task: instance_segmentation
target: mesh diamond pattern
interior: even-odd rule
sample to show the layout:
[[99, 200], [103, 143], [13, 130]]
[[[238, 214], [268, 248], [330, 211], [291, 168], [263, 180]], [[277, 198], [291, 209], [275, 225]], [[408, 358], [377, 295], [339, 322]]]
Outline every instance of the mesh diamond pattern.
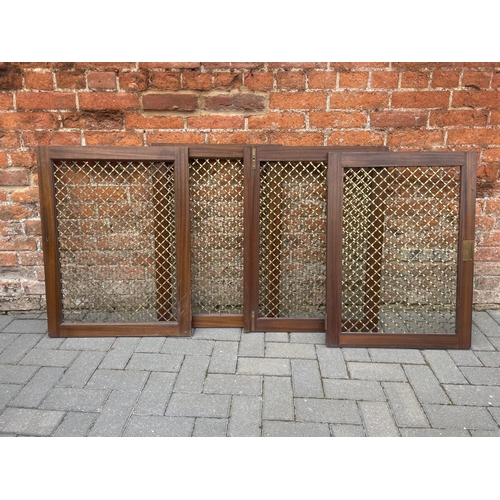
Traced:
[[139, 322], [176, 321], [175, 224], [174, 185], [173, 162], [109, 161], [56, 161], [54, 165], [55, 198], [62, 291], [63, 321], [68, 322]]
[[190, 186], [191, 257], [191, 278], [192, 310], [193, 314], [243, 314], [243, 235], [244, 231], [243, 220], [243, 191], [244, 175], [243, 162], [238, 159], [192, 159], [189, 166]]
[[459, 213], [460, 171], [459, 167], [389, 167], [344, 169], [344, 194], [342, 240], [342, 313], [345, 324], [356, 325], [355, 331], [394, 333], [455, 333], [457, 269], [457, 249]]
[[326, 179], [327, 167], [324, 162], [266, 162], [261, 164], [260, 177], [260, 197], [259, 286], [259, 315], [263, 317], [306, 318], [324, 318], [326, 306]]

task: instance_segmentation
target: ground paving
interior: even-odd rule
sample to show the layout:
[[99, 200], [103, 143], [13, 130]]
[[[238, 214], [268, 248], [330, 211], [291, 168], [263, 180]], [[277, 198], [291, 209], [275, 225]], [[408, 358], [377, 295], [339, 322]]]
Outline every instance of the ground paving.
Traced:
[[71, 437], [95, 436], [184, 437], [274, 437], [356, 437], [365, 436], [494, 437], [500, 435], [500, 314], [496, 311], [473, 312], [473, 348], [466, 351], [449, 350], [326, 348], [324, 333], [244, 333], [238, 328], [214, 329], [195, 329], [191, 338], [85, 338], [57, 339], [48, 337], [46, 318], [42, 315], [0, 315], [0, 436], [38, 436]]

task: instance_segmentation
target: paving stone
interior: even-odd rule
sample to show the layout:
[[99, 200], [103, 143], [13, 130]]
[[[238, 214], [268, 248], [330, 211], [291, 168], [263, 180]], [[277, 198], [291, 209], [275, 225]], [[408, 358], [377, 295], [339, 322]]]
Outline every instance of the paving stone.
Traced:
[[266, 345], [265, 354], [266, 358], [291, 358], [316, 359], [316, 355], [315, 346], [312, 344], [286, 343], [270, 343]]
[[229, 414], [230, 395], [220, 395], [189, 393], [174, 393], [169, 401], [166, 412], [167, 416], [202, 417], [227, 418]]
[[424, 405], [424, 409], [431, 423], [432, 427], [448, 429], [470, 429], [497, 430], [498, 426], [486, 409], [481, 407], [461, 406], [455, 406], [449, 405], [445, 406], [437, 405]]
[[0, 365], [0, 384], [25, 384], [32, 378], [34, 374], [38, 371], [39, 367], [35, 366], [24, 366], [4, 365]]
[[330, 428], [333, 436], [336, 437], [365, 437], [366, 435], [363, 427], [359, 425], [342, 425], [330, 424]]
[[193, 338], [198, 339], [222, 340], [229, 341], [239, 341], [241, 336], [242, 330], [241, 328], [195, 328], [193, 334]]
[[67, 340], [64, 338], [52, 338], [47, 335], [49, 334], [46, 334], [36, 345], [36, 349], [57, 349]]
[[194, 418], [178, 417], [152, 416], [142, 416], [132, 415], [123, 436], [130, 437], [187, 437], [191, 436], [195, 420]]
[[162, 337], [144, 337], [140, 339], [140, 340], [135, 350], [136, 352], [145, 353], [159, 353], [164, 345], [166, 339]]
[[500, 338], [494, 338], [492, 337], [488, 340], [490, 340], [490, 342], [494, 347], [498, 352], [500, 349]]
[[322, 382], [318, 362], [315, 360], [301, 359], [291, 359], [292, 371], [292, 378], [293, 394], [295, 397], [314, 398], [320, 398], [324, 397]]
[[161, 350], [162, 353], [190, 355], [211, 355], [215, 344], [214, 340], [196, 340], [192, 338], [179, 338], [170, 337], [172, 338], [167, 338]]
[[322, 377], [329, 378], [348, 378], [347, 369], [341, 349], [337, 348], [330, 348], [323, 345], [316, 345], [316, 351]]
[[330, 433], [328, 424], [322, 423], [287, 422], [277, 421], [271, 421], [263, 420], [262, 436], [267, 437], [330, 437]]
[[93, 389], [101, 389], [132, 390], [141, 390], [144, 386], [149, 373], [144, 371], [132, 371], [110, 370], [100, 369], [96, 370], [87, 384], [86, 388]]
[[270, 420], [294, 420], [293, 392], [290, 377], [282, 377], [264, 376], [263, 399], [263, 419]]
[[[476, 385], [492, 385], [496, 386], [500, 385], [500, 368], [480, 367], [462, 367], [461, 369], [463, 373], [467, 378], [470, 383]], [[464, 383], [468, 383], [465, 380]]]
[[289, 342], [289, 336], [288, 332], [265, 332], [265, 342]]
[[140, 340], [139, 338], [133, 337], [124, 337], [116, 339], [113, 345], [104, 358], [99, 366], [101, 369], [124, 369], [126, 366]]
[[372, 360], [369, 355], [368, 349], [364, 348], [341, 348], [345, 361], [359, 361], [363, 362], [364, 361], [368, 362]]
[[55, 384], [65, 372], [63, 368], [42, 367], [11, 402], [10, 406], [37, 408]]
[[418, 399], [421, 403], [438, 404], [447, 404], [451, 402], [439, 383], [439, 382], [432, 371], [428, 366], [410, 365], [404, 365], [404, 369], [409, 380]]
[[449, 350], [448, 353], [456, 364], [458, 366], [484, 366], [473, 351], [455, 350]]
[[492, 318], [496, 323], [500, 325], [500, 309], [496, 310], [488, 310], [486, 311]]
[[4, 409], [7, 404], [23, 389], [23, 385], [13, 384], [0, 383], [0, 413]]
[[59, 386], [83, 388], [99, 365], [105, 355], [105, 353], [97, 351], [82, 351], [71, 365], [66, 371], [64, 375], [57, 384]]
[[115, 338], [111, 337], [91, 337], [87, 338], [67, 338], [61, 346], [60, 349], [75, 350], [103, 351], [108, 351], [114, 343]]
[[359, 406], [363, 421], [366, 435], [370, 437], [396, 437], [400, 435], [394, 421], [391, 411], [387, 403], [381, 402], [360, 401], [358, 404]]
[[498, 408], [488, 408], [488, 409], [490, 413], [499, 425], [500, 425], [500, 409]]
[[14, 340], [20, 336], [20, 334], [4, 333], [0, 333], [0, 353], [6, 349]]
[[62, 420], [65, 414], [65, 412], [40, 410], [36, 409], [14, 408], [7, 407], [0, 417], [0, 432], [26, 435], [33, 436], [50, 436], [54, 430]]
[[326, 332], [290, 332], [290, 342], [295, 343], [302, 343], [307, 344], [305, 343], [319, 344], [324, 345], [326, 340]]
[[231, 414], [228, 427], [228, 436], [239, 437], [261, 437], [262, 396], [232, 396]]
[[[96, 422], [90, 431], [89, 436], [112, 437], [117, 437], [121, 436], [124, 428], [140, 395], [140, 391], [130, 391], [114, 390], [109, 397], [104, 406]], [[136, 417], [140, 419], [145, 417]]]
[[95, 412], [99, 411], [105, 402], [109, 394], [109, 390], [71, 388], [55, 387], [49, 394], [40, 406], [41, 409], [53, 410], [70, 411]]
[[471, 348], [475, 351], [491, 351], [496, 350], [492, 344], [492, 340], [493, 341], [499, 337], [491, 337], [487, 338], [475, 325], [472, 325], [471, 340]]
[[98, 417], [98, 413], [68, 412], [61, 423], [58, 427], [53, 435], [55, 437], [86, 437], [90, 429]]
[[477, 356], [486, 367], [500, 367], [500, 352], [477, 352]]
[[237, 373], [261, 375], [271, 375], [284, 376], [291, 375], [290, 360], [286, 359], [258, 358], [238, 358]]
[[350, 375], [352, 379], [387, 381], [406, 381], [406, 377], [400, 365], [399, 364], [377, 363], [349, 362], [347, 364]]
[[138, 415], [163, 415], [171, 395], [177, 374], [176, 373], [160, 372], [152, 372], [148, 379], [148, 380], [134, 409], [134, 413]]
[[372, 361], [376, 363], [380, 362], [391, 363], [420, 364], [424, 364], [425, 361], [419, 350], [413, 349], [378, 349], [371, 348], [369, 351]]
[[238, 342], [226, 341], [216, 341], [213, 349], [208, 371], [210, 373], [235, 373], [236, 371], [237, 362]]
[[351, 401], [343, 401], [326, 399], [295, 398], [296, 420], [298, 421], [313, 422], [357, 424], [361, 423], [360, 417], [355, 402]]
[[467, 383], [463, 375], [457, 367], [450, 355], [444, 350], [425, 350], [423, 353], [431, 368], [438, 379], [441, 383], [458, 384], [462, 384]]
[[44, 334], [48, 331], [47, 322], [46, 320], [24, 319], [15, 319], [15, 320], [6, 325], [3, 329], [4, 332], [18, 333], [37, 334]]
[[228, 423], [228, 419], [208, 418], [196, 418], [193, 434], [193, 437], [225, 437], [226, 435]]
[[183, 362], [174, 387], [174, 392], [182, 392], [201, 393], [203, 389], [203, 386], [210, 360], [210, 356], [186, 356]]
[[475, 406], [500, 406], [500, 387], [496, 386], [482, 386], [460, 385], [445, 385], [444, 387], [454, 405], [462, 405], [466, 406], [470, 405]]
[[474, 324], [478, 327], [480, 331], [488, 337], [500, 337], [500, 325], [495, 321], [491, 315], [484, 311], [474, 311], [472, 314], [472, 319]]
[[395, 417], [397, 424], [401, 427], [429, 427], [428, 421], [411, 387], [408, 383], [394, 382], [383, 382], [382, 385], [389, 400], [390, 406]]
[[500, 437], [500, 430], [496, 431], [491, 431], [475, 430], [471, 430], [470, 433], [471, 433], [473, 437]]
[[33, 349], [22, 358], [19, 363], [21, 365], [36, 365], [41, 366], [64, 367], [68, 367], [80, 353], [78, 351], [60, 350], [43, 350]]
[[20, 334], [0, 355], [0, 364], [17, 364], [26, 354], [29, 351], [36, 345], [43, 336], [43, 334]]
[[13, 316], [5, 315], [0, 315], [0, 331], [2, 330], [10, 324], [14, 319], [14, 317]]
[[209, 394], [223, 394], [246, 395], [262, 395], [262, 376], [222, 374], [208, 374], [204, 383], [203, 392]]
[[[250, 333], [243, 333], [240, 340], [239, 347], [238, 356], [256, 357], [260, 357], [264, 356], [264, 333], [258, 332], [252, 332]], [[278, 357], [284, 357], [283, 355]]]
[[326, 398], [333, 399], [365, 400], [376, 401], [387, 401], [379, 381], [350, 380], [346, 380], [324, 379], [323, 384]]
[[183, 359], [182, 355], [161, 354], [151, 353], [134, 353], [128, 363], [126, 367], [127, 370], [135, 370], [139, 371], [143, 370], [152, 371], [159, 371], [176, 372], [180, 369]]
[[409, 429], [402, 428], [400, 430], [402, 437], [470, 437], [469, 431], [462, 429], [443, 429], [421, 428], [420, 429], [414, 428], [407, 428]]

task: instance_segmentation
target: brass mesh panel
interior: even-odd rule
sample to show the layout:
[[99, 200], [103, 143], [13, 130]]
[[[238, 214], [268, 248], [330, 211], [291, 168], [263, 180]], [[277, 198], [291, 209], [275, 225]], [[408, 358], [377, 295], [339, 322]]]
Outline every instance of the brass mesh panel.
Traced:
[[190, 189], [191, 252], [191, 276], [192, 310], [193, 314], [243, 314], [243, 193], [244, 173], [242, 160], [236, 159], [191, 159], [189, 167]]
[[173, 162], [110, 161], [56, 161], [54, 165], [55, 198], [62, 293], [63, 320], [67, 322], [141, 322], [172, 321], [176, 320], [175, 225]]
[[259, 316], [264, 317], [307, 318], [324, 318], [326, 305], [326, 164], [322, 162], [266, 162], [261, 164], [260, 177], [260, 201], [259, 218], [260, 230], [259, 253]]
[[344, 192], [342, 242], [342, 313], [345, 331], [367, 331], [391, 333], [455, 333], [457, 269], [457, 252], [460, 181], [459, 167], [391, 167], [344, 169]]

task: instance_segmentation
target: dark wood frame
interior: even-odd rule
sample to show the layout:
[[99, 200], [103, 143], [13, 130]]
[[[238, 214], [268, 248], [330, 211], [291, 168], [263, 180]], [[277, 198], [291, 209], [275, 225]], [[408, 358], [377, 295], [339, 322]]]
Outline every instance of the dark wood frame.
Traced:
[[[326, 345], [331, 346], [438, 348], [469, 349], [471, 344], [473, 274], [473, 257], [477, 153], [471, 152], [398, 153], [330, 153], [328, 163], [328, 199], [327, 306]], [[345, 168], [390, 167], [398, 167], [437, 166], [451, 166], [460, 167], [460, 194], [456, 302], [456, 334], [399, 334], [363, 332], [353, 331], [343, 333], [347, 325], [343, 323], [341, 306], [342, 300], [342, 217], [343, 195], [343, 172]]]
[[[42, 235], [44, 258], [49, 336], [54, 337], [108, 336], [187, 336], [191, 334], [190, 262], [190, 250], [189, 205], [187, 167], [188, 152], [186, 147], [143, 148], [139, 147], [38, 147], [39, 178], [41, 207]], [[160, 321], [155, 323], [75, 323], [63, 322], [62, 309], [61, 277], [59, 266], [59, 259], [53, 164], [57, 160], [98, 160], [151, 161], [174, 161], [176, 249], [177, 277], [177, 321], [173, 322]]]

